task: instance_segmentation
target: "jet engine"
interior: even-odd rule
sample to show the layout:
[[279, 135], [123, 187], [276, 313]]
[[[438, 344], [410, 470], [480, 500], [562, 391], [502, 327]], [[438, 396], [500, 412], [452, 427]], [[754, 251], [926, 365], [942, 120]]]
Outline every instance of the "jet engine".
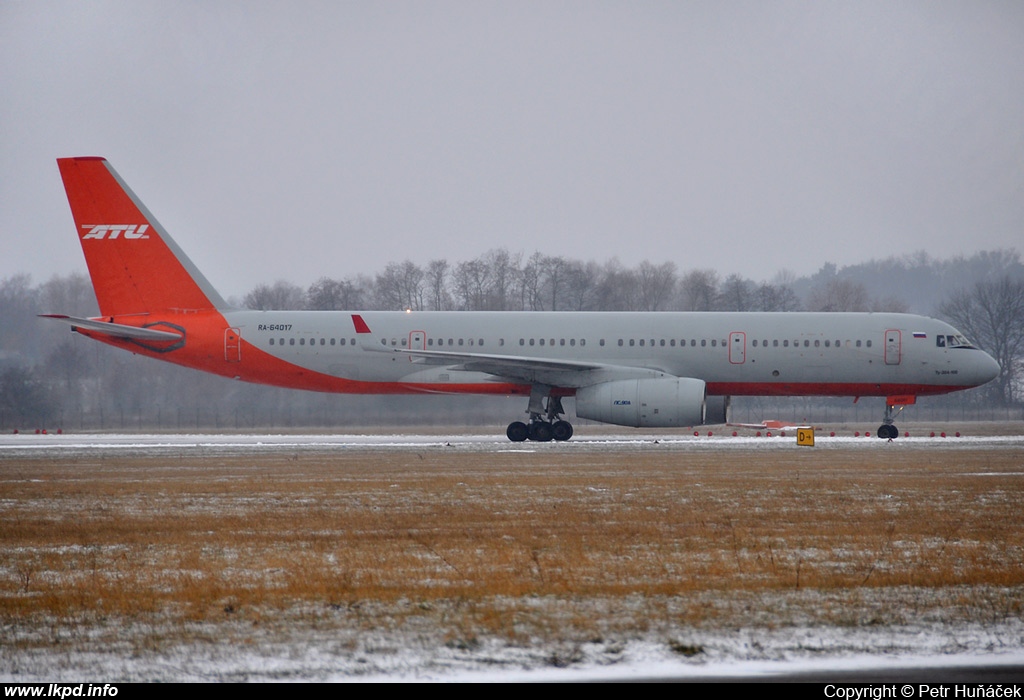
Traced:
[[605, 382], [578, 389], [576, 393], [576, 415], [581, 418], [612, 424], [635, 427], [676, 427], [702, 425], [705, 417], [705, 381], [693, 378], [658, 378], [654, 379], [620, 380]]
[[712, 396], [706, 397], [705, 424], [715, 425], [728, 423], [730, 419], [731, 396], [726, 395]]

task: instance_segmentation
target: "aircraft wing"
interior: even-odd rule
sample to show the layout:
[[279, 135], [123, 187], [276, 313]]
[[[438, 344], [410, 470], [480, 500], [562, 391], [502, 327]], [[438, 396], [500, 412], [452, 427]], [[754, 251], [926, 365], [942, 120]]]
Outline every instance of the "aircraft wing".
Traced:
[[414, 362], [449, 365], [456, 370], [481, 372], [519, 381], [575, 388], [613, 379], [665, 377], [670, 375], [659, 369], [589, 362], [523, 356], [424, 350], [396, 349], [395, 352], [412, 356]]
[[140, 340], [163, 341], [176, 341], [182, 338], [182, 334], [120, 324], [93, 319], [79, 318], [57, 314], [39, 314], [40, 317], [53, 319], [67, 323], [75, 330], [79, 328], [92, 332], [99, 333], [114, 337]]

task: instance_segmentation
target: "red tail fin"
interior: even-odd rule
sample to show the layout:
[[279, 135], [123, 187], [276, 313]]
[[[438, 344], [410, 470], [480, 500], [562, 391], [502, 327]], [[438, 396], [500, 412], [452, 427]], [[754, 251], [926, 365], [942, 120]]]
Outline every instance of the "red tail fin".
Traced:
[[123, 181], [105, 159], [96, 157], [58, 158], [59, 167], [102, 315], [111, 316], [173, 310], [205, 310], [226, 308], [225, 302]]

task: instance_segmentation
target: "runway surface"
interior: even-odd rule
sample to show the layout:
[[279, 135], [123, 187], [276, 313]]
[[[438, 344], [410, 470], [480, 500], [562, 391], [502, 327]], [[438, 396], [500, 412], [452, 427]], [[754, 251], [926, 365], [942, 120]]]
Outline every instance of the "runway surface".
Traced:
[[[681, 431], [669, 432], [589, 432], [566, 442], [532, 443], [510, 443], [504, 435], [484, 433], [340, 433], [276, 434], [134, 433], [0, 434], [0, 453], [31, 452], [93, 451], [154, 452], [195, 449], [204, 451], [295, 450], [381, 449], [386, 450], [444, 448], [475, 452], [529, 452], [557, 450], [569, 453], [599, 449], [721, 450], [750, 448], [780, 450], [809, 448], [796, 444], [796, 429], [755, 432], [747, 429], [734, 437], [731, 430], [701, 429], [698, 435]], [[831, 436], [826, 432], [816, 432], [814, 448], [907, 449], [942, 446], [954, 449], [991, 448], [1024, 448], [1024, 435], [969, 435], [926, 430], [919, 436], [901, 437], [893, 441], [886, 441], [862, 432], [856, 437], [849, 431]]]

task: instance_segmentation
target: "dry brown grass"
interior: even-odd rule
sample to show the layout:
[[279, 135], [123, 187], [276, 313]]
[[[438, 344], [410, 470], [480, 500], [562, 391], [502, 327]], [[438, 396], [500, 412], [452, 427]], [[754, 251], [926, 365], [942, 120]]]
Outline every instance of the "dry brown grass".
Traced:
[[[445, 629], [453, 644], [469, 644], [480, 635], [598, 634], [617, 615], [624, 615], [620, 628], [642, 633], [646, 625], [669, 618], [679, 625], [710, 624], [717, 615], [780, 624], [763, 610], [742, 611], [742, 601], [767, 592], [813, 591], [820, 595], [808, 617], [844, 624], [853, 613], [844, 603], [875, 589], [903, 590], [897, 609], [873, 612], [888, 621], [907, 612], [906, 591], [943, 590], [916, 611], [928, 615], [937, 606], [977, 604], [978, 591], [1003, 590], [990, 605], [993, 618], [1024, 613], [1024, 457], [1019, 450], [934, 448], [675, 451], [648, 447], [482, 453], [450, 449], [297, 451], [238, 456], [179, 455], [52, 460], [5, 458], [0, 464], [0, 621], [8, 631], [73, 621], [162, 619], [183, 624], [231, 617], [257, 623], [282, 611], [306, 611], [312, 625], [322, 610], [344, 610], [356, 626], [382, 627], [403, 625], [402, 616], [424, 616]], [[546, 598], [598, 601], [559, 618], [547, 618], [534, 601]], [[716, 607], [715, 599], [733, 601], [729, 611]]]

